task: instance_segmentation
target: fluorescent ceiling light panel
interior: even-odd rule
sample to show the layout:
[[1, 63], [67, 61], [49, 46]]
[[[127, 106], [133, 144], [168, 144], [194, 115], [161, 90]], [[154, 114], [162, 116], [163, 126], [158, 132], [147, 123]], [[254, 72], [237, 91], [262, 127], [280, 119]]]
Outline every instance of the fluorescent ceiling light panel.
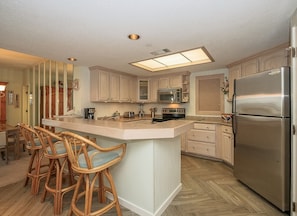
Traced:
[[159, 57], [154, 58], [141, 61], [137, 62], [131, 63], [133, 65], [152, 72], [175, 68], [188, 66], [206, 63], [212, 62], [214, 61], [207, 51], [204, 47], [194, 49], [190, 50]]
[[171, 55], [155, 58], [154, 59], [154, 60], [159, 62], [167, 66], [182, 64], [189, 63], [190, 61], [182, 55], [178, 53], [176, 54]]

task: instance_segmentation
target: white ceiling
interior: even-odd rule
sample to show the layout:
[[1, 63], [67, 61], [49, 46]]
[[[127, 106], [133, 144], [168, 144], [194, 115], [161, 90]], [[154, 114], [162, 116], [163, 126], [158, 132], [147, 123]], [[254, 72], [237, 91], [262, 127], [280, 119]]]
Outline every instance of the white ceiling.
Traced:
[[[67, 57], [75, 57], [79, 60], [73, 64], [80, 66], [99, 66], [142, 76], [147, 76], [153, 73], [129, 65], [129, 63], [154, 57], [151, 52], [167, 48], [173, 53], [203, 46], [209, 51], [215, 62], [202, 65], [176, 69], [169, 72], [186, 71], [197, 72], [225, 67], [228, 64], [264, 50], [271, 48], [289, 41], [289, 26], [290, 18], [297, 7], [297, 0], [144, 0], [91, 0], [87, 1], [77, 0], [53, 0], [49, 1], [31, 0], [1, 0], [0, 5], [0, 48], [16, 51], [43, 58], [59, 61], [67, 62]], [[9, 55], [0, 52], [0, 66], [7, 65]], [[141, 37], [139, 41], [131, 41], [126, 37], [131, 33], [138, 33]], [[30, 59], [26, 59], [22, 67], [27, 61], [30, 66]]]

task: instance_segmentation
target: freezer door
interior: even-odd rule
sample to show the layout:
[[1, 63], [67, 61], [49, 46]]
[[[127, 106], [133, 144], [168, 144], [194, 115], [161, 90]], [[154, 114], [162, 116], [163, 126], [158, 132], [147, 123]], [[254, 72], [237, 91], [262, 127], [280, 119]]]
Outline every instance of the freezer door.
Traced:
[[236, 116], [236, 127], [234, 156], [234, 175], [242, 182], [261, 195], [276, 206], [283, 211], [289, 210], [290, 190], [290, 118], [278, 118], [250, 116], [240, 116]]
[[268, 71], [256, 74], [241, 78], [235, 81], [235, 112], [241, 114], [261, 115], [266, 116], [277, 116], [290, 117], [290, 71], [289, 67], [281, 67], [283, 68]]

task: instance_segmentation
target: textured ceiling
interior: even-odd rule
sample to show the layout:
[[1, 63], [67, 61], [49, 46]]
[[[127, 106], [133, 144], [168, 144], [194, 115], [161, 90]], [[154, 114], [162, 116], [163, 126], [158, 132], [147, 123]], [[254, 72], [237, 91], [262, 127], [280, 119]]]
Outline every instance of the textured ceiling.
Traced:
[[[172, 70], [169, 72], [186, 71], [196, 72], [224, 67], [228, 64], [256, 53], [276, 46], [289, 41], [289, 19], [297, 7], [297, 0], [174, 0], [92, 0], [88, 1], [74, 0], [54, 0], [50, 1], [30, 0], [5, 0], [0, 2], [0, 48], [16, 51], [43, 58], [59, 61], [67, 62], [67, 57], [75, 57], [79, 60], [74, 65], [83, 66], [99, 66], [142, 76], [148, 76], [153, 73], [131, 66], [129, 63], [153, 57], [152, 52], [164, 49], [169, 49], [171, 53], [203, 46], [204, 45], [216, 62]], [[0, 66], [11, 62], [10, 58], [0, 52]], [[137, 41], [131, 41], [126, 37], [131, 33], [140, 34], [141, 38]], [[18, 58], [17, 61], [23, 64], [32, 60]]]

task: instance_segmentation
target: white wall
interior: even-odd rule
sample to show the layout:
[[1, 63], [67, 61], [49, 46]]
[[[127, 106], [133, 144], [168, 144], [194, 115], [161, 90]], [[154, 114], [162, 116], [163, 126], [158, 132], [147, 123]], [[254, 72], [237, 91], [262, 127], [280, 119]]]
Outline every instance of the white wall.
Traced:
[[[96, 110], [95, 117], [112, 116], [113, 112], [118, 111], [122, 114], [126, 111], [133, 111], [138, 114], [139, 108], [139, 104], [101, 103], [91, 103], [89, 97], [90, 99], [90, 72], [88, 67], [80, 67], [76, 66], [78, 67], [74, 67], [74, 79], [79, 79], [79, 89], [74, 91], [74, 111], [76, 114], [83, 115], [84, 108], [95, 108]], [[182, 107], [186, 108], [186, 115], [195, 116], [195, 77], [197, 76], [219, 74], [224, 74], [227, 78], [228, 74], [228, 69], [219, 69], [217, 70], [208, 71], [200, 72], [195, 72], [191, 74], [190, 79], [190, 103], [177, 105], [178, 104], [170, 104], [166, 105], [162, 104], [145, 104], [144, 107], [145, 114], [150, 114], [149, 108], [153, 107], [157, 107], [157, 114], [161, 114], [163, 107]], [[231, 103], [227, 101], [227, 94], [225, 97], [225, 112], [231, 112]]]

